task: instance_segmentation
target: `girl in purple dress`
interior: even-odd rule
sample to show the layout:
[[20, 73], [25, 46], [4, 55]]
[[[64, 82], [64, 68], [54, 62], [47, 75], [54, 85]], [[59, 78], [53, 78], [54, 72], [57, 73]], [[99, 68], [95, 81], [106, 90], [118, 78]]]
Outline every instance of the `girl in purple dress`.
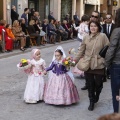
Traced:
[[73, 82], [73, 77], [71, 72], [67, 70], [67, 69], [62, 63], [62, 61], [66, 56], [63, 49], [59, 46], [56, 50], [54, 54], [53, 60], [50, 66], [50, 67], [47, 68], [45, 72], [50, 71], [49, 75], [49, 79], [47, 84], [46, 85], [45, 89], [44, 98], [45, 103], [49, 104], [58, 105], [70, 105], [79, 101], [79, 97], [77, 89]]

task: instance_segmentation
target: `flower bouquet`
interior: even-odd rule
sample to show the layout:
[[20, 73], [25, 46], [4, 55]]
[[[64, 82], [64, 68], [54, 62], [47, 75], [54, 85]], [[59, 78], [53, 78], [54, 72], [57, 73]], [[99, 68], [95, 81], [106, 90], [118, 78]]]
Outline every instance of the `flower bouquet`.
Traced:
[[72, 57], [68, 57], [64, 59], [63, 60], [62, 62], [64, 66], [68, 69], [70, 69], [70, 67], [74, 67], [75, 65], [75, 59], [74, 61]]
[[22, 58], [19, 64], [17, 64], [18, 69], [21, 70], [26, 70], [30, 68], [31, 68], [32, 65], [30, 64], [29, 60], [23, 59]]

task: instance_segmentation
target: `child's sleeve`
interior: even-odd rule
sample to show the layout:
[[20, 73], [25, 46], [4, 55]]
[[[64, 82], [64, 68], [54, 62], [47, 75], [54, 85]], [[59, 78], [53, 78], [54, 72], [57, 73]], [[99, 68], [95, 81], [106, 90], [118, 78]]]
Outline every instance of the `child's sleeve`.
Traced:
[[47, 69], [46, 67], [46, 71], [49, 71], [53, 69], [55, 65], [53, 61], [52, 63]]
[[89, 33], [88, 25], [86, 25], [85, 28], [85, 32], [88, 33]]
[[43, 70], [47, 69], [46, 68], [46, 62], [44, 60], [42, 66], [43, 66]]

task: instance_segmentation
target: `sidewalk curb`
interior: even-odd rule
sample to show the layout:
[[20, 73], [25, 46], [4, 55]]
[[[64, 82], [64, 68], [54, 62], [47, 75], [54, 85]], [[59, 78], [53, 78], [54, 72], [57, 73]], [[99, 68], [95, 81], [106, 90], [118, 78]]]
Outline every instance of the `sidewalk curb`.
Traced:
[[[73, 42], [77, 40], [75, 39], [71, 39], [73, 40], [63, 41], [59, 43], [53, 44], [47, 44], [46, 46], [42, 46], [38, 47], [37, 45], [37, 47], [35, 46], [26, 50], [25, 52], [22, 52], [19, 50], [14, 51], [10, 53], [1, 53], [0, 55], [0, 59], [7, 58], [13, 56], [24, 54], [30, 52], [31, 52], [32, 49], [36, 48], [40, 49], [49, 48], [53, 46], [56, 46], [64, 44], [71, 42]], [[48, 46], [47, 47], [47, 45], [48, 45]]]

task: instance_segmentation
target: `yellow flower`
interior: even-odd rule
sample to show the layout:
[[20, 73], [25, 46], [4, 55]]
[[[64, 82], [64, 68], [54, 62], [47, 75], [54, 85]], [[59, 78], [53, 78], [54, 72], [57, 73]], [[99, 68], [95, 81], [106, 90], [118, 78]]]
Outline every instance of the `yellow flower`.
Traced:
[[65, 61], [66, 66], [68, 63], [68, 61]]
[[27, 63], [27, 60], [25, 59], [21, 59], [22, 64], [23, 63]]

